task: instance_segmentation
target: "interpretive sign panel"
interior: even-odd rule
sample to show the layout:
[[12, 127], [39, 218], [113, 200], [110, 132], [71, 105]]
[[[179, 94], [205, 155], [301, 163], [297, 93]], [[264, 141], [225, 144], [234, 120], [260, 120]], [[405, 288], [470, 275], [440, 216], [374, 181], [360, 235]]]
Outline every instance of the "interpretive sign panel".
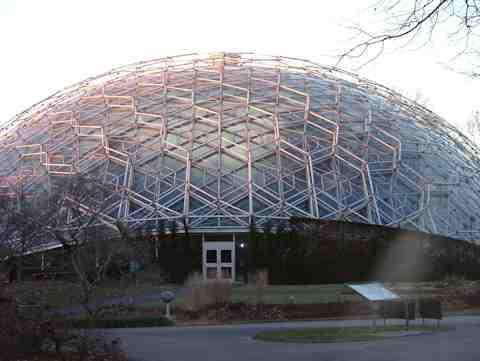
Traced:
[[357, 293], [366, 299], [370, 301], [375, 301], [394, 300], [401, 299], [398, 295], [384, 287], [381, 283], [366, 283], [364, 284], [346, 284], [346, 286], [350, 288]]

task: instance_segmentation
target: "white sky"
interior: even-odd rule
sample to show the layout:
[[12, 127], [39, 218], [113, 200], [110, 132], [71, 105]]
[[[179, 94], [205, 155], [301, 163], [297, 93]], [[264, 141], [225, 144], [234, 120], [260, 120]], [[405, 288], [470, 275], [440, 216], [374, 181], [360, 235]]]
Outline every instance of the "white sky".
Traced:
[[[21, 111], [63, 87], [118, 66], [137, 61], [189, 52], [222, 51], [246, 51], [303, 58], [331, 66], [336, 61], [327, 55], [336, 55], [336, 50], [348, 47], [346, 30], [340, 24], [365, 20], [368, 13], [362, 12], [373, 0], [332, 1], [320, 0], [225, 0], [221, 1], [197, 0], [130, 0], [81, 0], [0, 0], [0, 122], [6, 121]], [[414, 52], [396, 52], [384, 55], [374, 63], [357, 71], [360, 75], [413, 96], [419, 91], [428, 99], [428, 107], [456, 125], [462, 125], [473, 110], [480, 109], [477, 98], [480, 88], [480, 81], [471, 80], [448, 70], [438, 63], [444, 52], [443, 44], [439, 44], [436, 49], [429, 48]], [[348, 64], [342, 64], [343, 69], [350, 70]]]

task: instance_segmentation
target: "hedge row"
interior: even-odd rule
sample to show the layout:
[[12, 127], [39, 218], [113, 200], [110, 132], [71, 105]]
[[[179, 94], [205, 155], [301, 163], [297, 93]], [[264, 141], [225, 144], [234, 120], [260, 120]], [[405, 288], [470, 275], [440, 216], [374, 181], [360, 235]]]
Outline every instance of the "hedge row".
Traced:
[[146, 317], [144, 318], [136, 318], [114, 319], [99, 319], [94, 322], [89, 319], [76, 319], [72, 320], [72, 327], [77, 328], [85, 329], [92, 328], [128, 328], [151, 327], [156, 327], [173, 326], [174, 322], [171, 320], [164, 317]]
[[472, 279], [480, 279], [480, 247], [469, 242], [419, 232], [379, 226], [335, 221], [328, 221], [305, 219], [291, 219], [289, 231], [273, 231], [267, 228], [263, 233], [254, 228], [250, 230], [248, 246], [248, 267], [250, 271], [263, 268], [268, 269], [270, 284], [306, 284], [339, 283], [351, 281], [365, 281], [374, 279], [384, 281], [428, 281], [439, 280], [451, 275], [457, 275]]
[[[439, 280], [451, 275], [458, 275], [471, 279], [480, 279], [480, 247], [470, 242], [415, 231], [365, 224], [336, 221], [315, 220], [304, 218], [292, 218], [287, 225], [273, 225], [268, 222], [261, 229], [252, 224], [247, 235], [237, 236], [247, 243], [247, 248], [243, 250], [238, 249], [237, 264], [238, 274], [254, 272], [259, 269], [269, 269], [269, 282], [273, 284], [316, 284], [374, 280], [387, 281], [430, 281]], [[200, 236], [176, 232], [176, 227], [173, 222], [167, 233], [162, 227], [154, 234], [145, 234], [143, 237], [151, 247], [152, 256], [157, 255], [156, 259], [171, 282], [182, 283], [191, 272], [201, 269], [201, 250], [202, 242]], [[226, 235], [222, 240], [231, 239], [231, 235]], [[216, 235], [208, 235], [209, 240]]]

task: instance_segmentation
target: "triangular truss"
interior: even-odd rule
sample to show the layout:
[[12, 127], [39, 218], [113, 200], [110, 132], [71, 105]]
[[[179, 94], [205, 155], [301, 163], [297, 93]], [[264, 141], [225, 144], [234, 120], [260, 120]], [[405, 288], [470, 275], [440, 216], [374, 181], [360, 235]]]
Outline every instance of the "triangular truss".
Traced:
[[293, 216], [345, 220], [418, 229], [470, 240], [476, 239], [480, 228], [480, 188], [478, 180], [479, 163], [477, 149], [445, 121], [422, 107], [379, 85], [338, 70], [295, 59], [247, 54], [216, 53], [212, 54], [193, 54], [138, 63], [120, 68], [62, 90], [12, 119], [0, 132], [0, 190], [4, 182], [21, 181], [31, 187], [48, 179], [78, 173], [94, 174], [113, 186], [116, 193], [105, 219], [122, 218], [136, 227], [160, 221], [178, 221], [189, 226], [193, 231], [247, 230], [252, 221], [259, 226], [272, 219], [285, 220]]

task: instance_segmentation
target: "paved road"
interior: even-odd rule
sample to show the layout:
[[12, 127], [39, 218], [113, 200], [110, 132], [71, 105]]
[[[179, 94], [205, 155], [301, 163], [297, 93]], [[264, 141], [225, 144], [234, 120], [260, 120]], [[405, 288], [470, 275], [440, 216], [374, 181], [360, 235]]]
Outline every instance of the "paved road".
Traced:
[[123, 345], [132, 361], [270, 361], [323, 361], [381, 361], [410, 361], [414, 360], [429, 361], [480, 361], [480, 316], [447, 317], [442, 323], [456, 327], [446, 332], [400, 337], [374, 342], [365, 342], [313, 344], [271, 343], [252, 340], [252, 336], [261, 331], [271, 329], [305, 327], [348, 326], [369, 324], [368, 321], [322, 321], [216, 326], [174, 327], [162, 328], [121, 329], [104, 331], [109, 335], [121, 337]]

